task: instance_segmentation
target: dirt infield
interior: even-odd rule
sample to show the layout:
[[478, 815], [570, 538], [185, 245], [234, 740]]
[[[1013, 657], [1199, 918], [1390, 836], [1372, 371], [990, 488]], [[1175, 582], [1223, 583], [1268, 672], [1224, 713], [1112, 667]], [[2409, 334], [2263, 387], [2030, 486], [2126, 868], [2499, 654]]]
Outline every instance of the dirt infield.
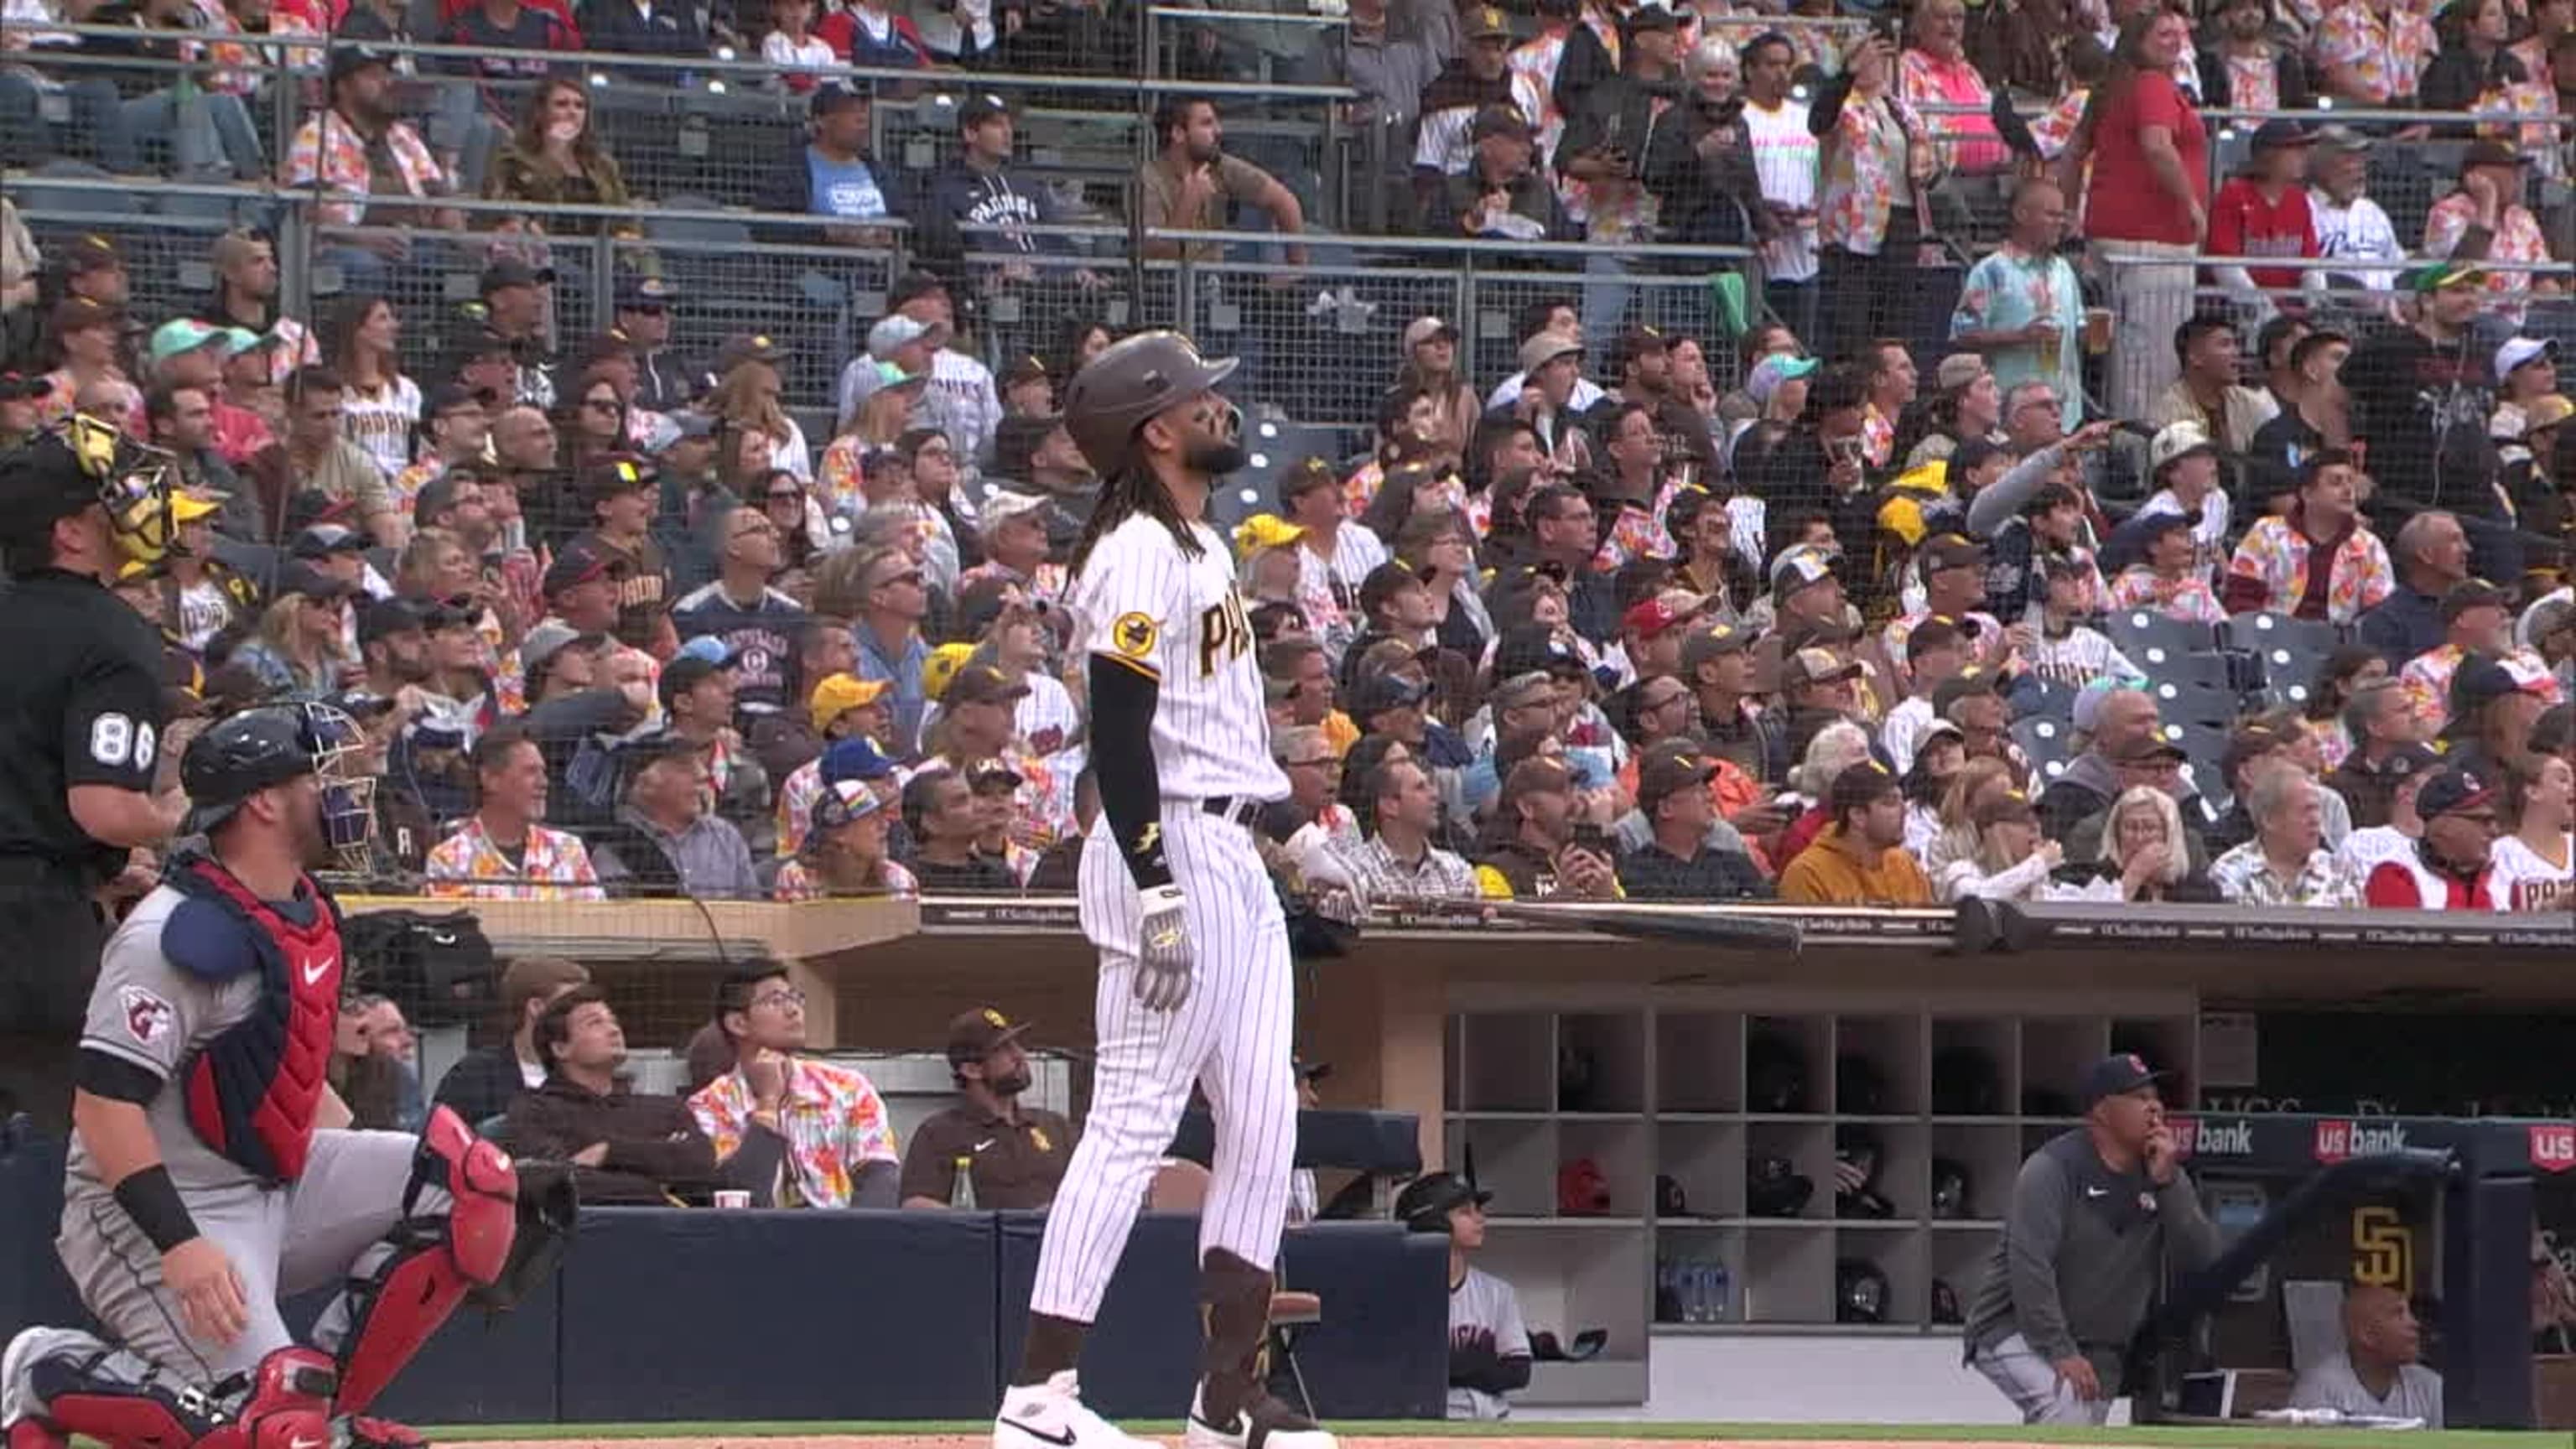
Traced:
[[[990, 1434], [898, 1434], [778, 1436], [715, 1436], [665, 1439], [585, 1438], [478, 1442], [477, 1449], [989, 1449]], [[2075, 1449], [2071, 1446], [2034, 1445], [2026, 1441], [2003, 1443], [1970, 1440], [1946, 1441], [1799, 1440], [1795, 1441], [1724, 1440], [1729, 1449]], [[1516, 1449], [1671, 1449], [1678, 1440], [1592, 1436], [1515, 1437], [1501, 1441]], [[1344, 1449], [1455, 1449], [1472, 1441], [1453, 1436], [1342, 1436]], [[1177, 1436], [1165, 1436], [1167, 1442], [1178, 1443]]]

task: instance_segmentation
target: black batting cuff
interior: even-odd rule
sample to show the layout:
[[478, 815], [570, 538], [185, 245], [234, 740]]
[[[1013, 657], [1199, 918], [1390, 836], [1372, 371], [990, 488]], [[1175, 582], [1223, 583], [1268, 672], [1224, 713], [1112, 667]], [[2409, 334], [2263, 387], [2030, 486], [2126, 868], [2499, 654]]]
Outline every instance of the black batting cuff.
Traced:
[[1115, 659], [1096, 654], [1091, 657], [1088, 674], [1093, 721], [1093, 767], [1105, 816], [1138, 889], [1148, 890], [1173, 884], [1161, 834], [1159, 772], [1152, 752], [1151, 733], [1159, 696], [1159, 683]]

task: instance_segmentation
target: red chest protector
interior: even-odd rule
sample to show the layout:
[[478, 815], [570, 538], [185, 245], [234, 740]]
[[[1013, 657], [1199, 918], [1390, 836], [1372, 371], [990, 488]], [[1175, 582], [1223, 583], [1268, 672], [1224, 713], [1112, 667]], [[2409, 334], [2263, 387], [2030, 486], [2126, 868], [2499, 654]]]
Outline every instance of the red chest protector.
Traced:
[[307, 877], [299, 884], [317, 906], [309, 923], [292, 922], [212, 861], [198, 859], [171, 872], [167, 883], [192, 898], [173, 913], [169, 931], [237, 932], [249, 953], [206, 951], [210, 960], [229, 955], [260, 975], [260, 993], [249, 1014], [205, 1044], [184, 1073], [187, 1119], [208, 1146], [266, 1182], [289, 1182], [299, 1177], [307, 1161], [336, 1025], [343, 971], [338, 909], [327, 894]]

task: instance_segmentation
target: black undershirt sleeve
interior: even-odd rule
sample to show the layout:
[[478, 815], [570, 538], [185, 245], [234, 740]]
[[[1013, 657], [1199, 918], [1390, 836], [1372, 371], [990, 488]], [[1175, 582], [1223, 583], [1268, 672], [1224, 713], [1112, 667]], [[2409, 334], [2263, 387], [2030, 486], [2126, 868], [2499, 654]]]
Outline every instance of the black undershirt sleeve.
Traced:
[[1118, 660], [1096, 654], [1089, 660], [1088, 677], [1092, 715], [1092, 760], [1104, 813], [1139, 890], [1168, 886], [1173, 882], [1161, 838], [1159, 776], [1150, 741], [1160, 682]]
[[129, 1060], [95, 1048], [84, 1048], [78, 1053], [74, 1085], [91, 1096], [143, 1106], [149, 1104], [164, 1086], [164, 1079]]

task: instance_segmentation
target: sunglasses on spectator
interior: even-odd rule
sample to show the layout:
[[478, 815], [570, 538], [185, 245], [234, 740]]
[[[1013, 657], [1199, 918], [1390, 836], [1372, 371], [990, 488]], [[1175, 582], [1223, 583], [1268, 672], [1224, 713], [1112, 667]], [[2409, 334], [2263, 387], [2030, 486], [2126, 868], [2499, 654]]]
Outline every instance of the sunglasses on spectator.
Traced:
[[768, 503], [802, 503], [804, 496], [801, 490], [788, 489], [770, 491], [764, 496]]

